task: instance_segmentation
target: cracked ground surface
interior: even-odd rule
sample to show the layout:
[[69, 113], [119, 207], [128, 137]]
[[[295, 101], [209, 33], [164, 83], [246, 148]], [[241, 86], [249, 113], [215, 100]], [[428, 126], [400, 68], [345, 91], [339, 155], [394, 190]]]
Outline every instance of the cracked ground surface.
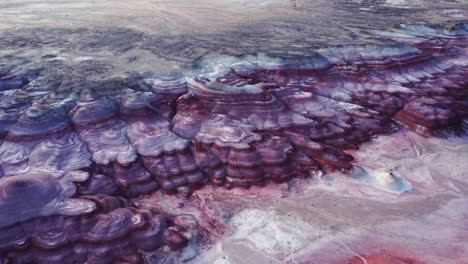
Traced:
[[468, 257], [466, 220], [467, 169], [466, 116], [467, 103], [466, 3], [462, 1], [205, 1], [196, 1], [79, 1], [0, 1], [0, 209], [0, 259], [8, 263], [117, 263], [465, 263]]

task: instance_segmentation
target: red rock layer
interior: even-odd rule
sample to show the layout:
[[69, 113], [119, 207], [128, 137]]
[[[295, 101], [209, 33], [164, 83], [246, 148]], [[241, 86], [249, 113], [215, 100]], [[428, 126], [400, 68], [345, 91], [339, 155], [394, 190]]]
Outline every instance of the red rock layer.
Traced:
[[351, 169], [353, 157], [343, 151], [356, 148], [374, 135], [393, 132], [403, 126], [426, 136], [465, 133], [468, 117], [468, 45], [467, 24], [450, 29], [438, 28], [420, 33], [418, 27], [399, 28], [381, 34], [402, 44], [391, 46], [365, 46], [319, 50], [309, 57], [297, 59], [271, 58], [261, 55], [239, 59], [231, 58], [228, 66], [224, 61], [206, 63], [205, 67], [176, 78], [151, 78], [137, 88], [123, 89], [117, 94], [102, 93], [97, 86], [65, 94], [50, 88], [37, 89], [29, 83], [41, 73], [16, 70], [0, 71], [0, 224], [1, 232], [0, 254], [3, 259], [18, 263], [75, 261], [92, 263], [141, 262], [142, 252], [156, 249], [164, 245], [174, 249], [185, 246], [187, 239], [176, 227], [165, 228], [171, 225], [157, 212], [140, 209], [129, 200], [159, 190], [187, 195], [207, 183], [227, 187], [261, 185], [269, 181], [281, 182], [296, 177], [308, 177], [318, 170]]

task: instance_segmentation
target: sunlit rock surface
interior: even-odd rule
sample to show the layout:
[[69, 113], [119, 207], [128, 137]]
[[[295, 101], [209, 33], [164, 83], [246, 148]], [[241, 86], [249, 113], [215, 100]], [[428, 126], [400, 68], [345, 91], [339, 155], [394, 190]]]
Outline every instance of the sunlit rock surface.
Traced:
[[[213, 45], [208, 39], [183, 47], [183, 39], [173, 35], [174, 42], [131, 29], [93, 30], [85, 28], [96, 21], [80, 20], [80, 28], [48, 28], [48, 21], [38, 21], [45, 29], [26, 28], [16, 32], [8, 26], [9, 15], [1, 19], [0, 68], [0, 261], [7, 263], [411, 263], [465, 263], [468, 259], [466, 217], [468, 100], [468, 24], [462, 22], [447, 24], [401, 24], [391, 28], [369, 27], [364, 38], [337, 38], [347, 44], [304, 40], [300, 53], [294, 54], [293, 35], [275, 49], [270, 42], [254, 46], [248, 41], [237, 50], [225, 41]], [[360, 12], [388, 12], [407, 8], [413, 10], [421, 2], [391, 1], [372, 5], [363, 1], [333, 2], [337, 9]], [[242, 8], [263, 6], [275, 12], [285, 4], [280, 1], [228, 1]], [[184, 49], [208, 49], [220, 44], [227, 49], [205, 54], [184, 53]], [[305, 12], [315, 7], [309, 3], [290, 1], [286, 6]], [[150, 58], [157, 54], [157, 66], [137, 65], [145, 54]], [[463, 20], [463, 10], [442, 9], [455, 20]], [[136, 18], [135, 27], [148, 31], [148, 23]], [[43, 15], [42, 4], [29, 12], [32, 17]], [[5, 14], [15, 14], [10, 5], [2, 3]], [[56, 14], [54, 20], [64, 24], [69, 19]], [[26, 27], [28, 18], [22, 16], [18, 23]], [[81, 5], [67, 2], [71, 9]], [[71, 39], [59, 37], [66, 32]], [[101, 19], [110, 19], [106, 13]]]

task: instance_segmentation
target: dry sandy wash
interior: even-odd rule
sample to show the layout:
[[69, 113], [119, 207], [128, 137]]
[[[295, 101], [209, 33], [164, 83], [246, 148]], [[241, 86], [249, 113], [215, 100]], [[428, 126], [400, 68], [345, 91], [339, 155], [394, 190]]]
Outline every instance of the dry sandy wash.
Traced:
[[271, 263], [358, 263], [371, 264], [468, 263], [468, 13], [467, 1], [374, 0], [288, 0], [114, 1], [0, 0], [0, 263], [214, 263], [218, 264]]

